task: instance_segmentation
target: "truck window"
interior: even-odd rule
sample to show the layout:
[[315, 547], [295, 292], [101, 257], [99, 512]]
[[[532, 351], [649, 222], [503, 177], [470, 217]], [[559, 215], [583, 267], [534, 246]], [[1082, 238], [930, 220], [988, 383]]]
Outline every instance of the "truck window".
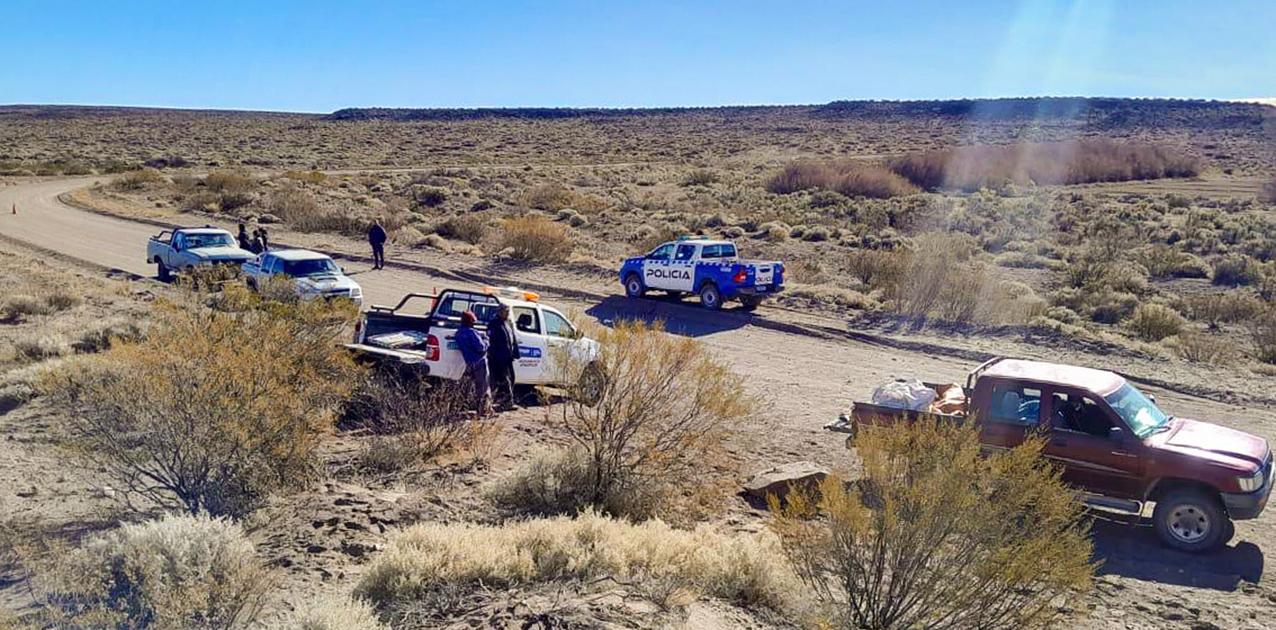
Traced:
[[185, 241], [185, 235], [181, 233], [177, 233], [173, 235], [171, 243], [172, 243], [172, 248], [177, 251], [184, 249]]
[[674, 246], [671, 242], [670, 244], [666, 244], [658, 248], [649, 254], [647, 258], [654, 260], [669, 260], [673, 253]]
[[435, 312], [435, 315], [456, 318], [460, 318], [464, 311], [469, 310], [473, 312], [480, 323], [485, 323], [494, 318], [497, 307], [495, 300], [466, 294], [450, 294], [442, 300]]
[[701, 255], [701, 259], [732, 258], [737, 255], [734, 244], [716, 244], [704, 246]]
[[544, 311], [545, 325], [546, 334], [553, 336], [567, 338], [574, 338], [575, 334], [574, 327], [563, 317], [551, 311]]
[[514, 307], [512, 313], [517, 331], [535, 334], [540, 334], [540, 329], [535, 310], [527, 307]]
[[695, 251], [695, 245], [684, 244], [679, 246], [678, 245], [675, 261], [688, 261], [692, 259]]
[[1052, 396], [1053, 422], [1054, 428], [1101, 437], [1108, 437], [1113, 424], [1097, 401], [1090, 397], [1075, 394], [1057, 393]]
[[1039, 389], [1008, 385], [995, 385], [991, 394], [989, 419], [998, 422], [1033, 427], [1038, 426], [1040, 422], [1041, 391]]
[[270, 255], [266, 255], [261, 259], [260, 268], [263, 274], [271, 274], [275, 273], [275, 269], [277, 258]]

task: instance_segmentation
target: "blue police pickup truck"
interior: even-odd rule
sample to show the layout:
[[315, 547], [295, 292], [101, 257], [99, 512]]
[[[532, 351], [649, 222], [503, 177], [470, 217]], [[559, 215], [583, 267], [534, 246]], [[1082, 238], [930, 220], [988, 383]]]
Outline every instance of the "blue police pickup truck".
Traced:
[[738, 299], [746, 310], [753, 310], [768, 296], [783, 291], [784, 266], [780, 262], [739, 260], [735, 245], [728, 241], [701, 239], [682, 239], [660, 245], [646, 255], [627, 259], [620, 270], [620, 279], [629, 297], [641, 297], [649, 290], [663, 291], [675, 296], [697, 293], [704, 308], [716, 310], [721, 308], [724, 302]]

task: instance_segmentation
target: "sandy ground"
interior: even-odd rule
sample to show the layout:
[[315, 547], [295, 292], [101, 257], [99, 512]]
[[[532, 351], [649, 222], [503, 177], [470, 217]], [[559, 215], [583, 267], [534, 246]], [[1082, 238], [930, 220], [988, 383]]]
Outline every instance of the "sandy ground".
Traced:
[[[929, 380], [960, 380], [985, 352], [1052, 358], [1088, 365], [1114, 367], [1158, 386], [1146, 386], [1173, 415], [1205, 419], [1276, 439], [1276, 413], [1270, 404], [1273, 379], [1238, 370], [1203, 371], [1179, 362], [1147, 361], [1136, 356], [1104, 355], [1104, 349], [1060, 349], [1047, 340], [956, 338], [879, 327], [866, 332], [833, 317], [765, 307], [755, 316], [734, 312], [708, 313], [693, 303], [625, 299], [605, 278], [500, 265], [483, 258], [427, 256], [381, 271], [369, 271], [359, 244], [332, 237], [306, 237], [279, 231], [276, 242], [312, 245], [350, 254], [344, 262], [362, 285], [370, 303], [394, 303], [404, 292], [446, 287], [527, 281], [543, 291], [546, 300], [604, 322], [623, 316], [667, 319], [673, 332], [698, 337], [746, 378], [748, 387], [768, 402], [758, 421], [739, 427], [736, 449], [756, 469], [807, 458], [836, 469], [851, 469], [855, 463], [838, 438], [820, 428], [854, 399], [864, 399], [880, 382], [913, 375]], [[1098, 587], [1069, 626], [1096, 628], [1262, 628], [1276, 623], [1276, 594], [1264, 572], [1264, 549], [1276, 549], [1276, 528], [1270, 517], [1238, 523], [1236, 539], [1225, 549], [1209, 556], [1189, 556], [1161, 548], [1148, 530], [1107, 524], [1096, 525], [1097, 561], [1102, 562]], [[297, 590], [308, 580], [337, 583], [348, 577], [380, 536], [379, 528], [424, 518], [452, 519], [470, 510], [482, 510], [471, 493], [444, 490], [434, 494], [350, 483], [339, 477], [330, 484], [275, 511], [279, 518], [310, 525], [310, 532], [263, 527], [261, 531], [292, 531], [263, 539], [264, 546], [298, 567]], [[56, 201], [59, 194], [93, 183], [96, 178], [34, 181], [0, 189], [0, 234], [105, 268], [148, 278], [155, 269], [144, 263], [145, 242], [159, 227], [73, 209]], [[527, 418], [512, 418], [506, 433], [516, 440], [496, 468], [510, 467], [544, 439], [530, 412]], [[474, 472], [452, 471], [437, 482], [442, 489], [480, 483]], [[44, 412], [24, 409], [17, 418], [4, 417], [6, 433], [12, 435]], [[742, 526], [755, 526], [760, 517], [741, 503], [730, 518]], [[30, 469], [54, 475], [59, 463], [51, 459]], [[7, 213], [14, 201], [20, 206], [18, 216]], [[28, 466], [19, 458], [11, 471]], [[341, 561], [324, 562], [325, 553]]]

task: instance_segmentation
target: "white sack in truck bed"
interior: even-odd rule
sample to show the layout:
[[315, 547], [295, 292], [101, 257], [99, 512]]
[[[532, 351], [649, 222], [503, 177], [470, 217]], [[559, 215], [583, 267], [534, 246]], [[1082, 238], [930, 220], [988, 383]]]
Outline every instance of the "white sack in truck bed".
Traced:
[[410, 330], [406, 330], [380, 334], [367, 337], [365, 341], [371, 345], [391, 349], [404, 349], [423, 345], [427, 342], [428, 335], [422, 332]]
[[926, 386], [917, 379], [908, 379], [910, 380], [892, 382], [877, 388], [873, 393], [871, 402], [876, 405], [899, 409], [907, 409], [917, 411], [926, 410], [937, 395], [935, 391]]

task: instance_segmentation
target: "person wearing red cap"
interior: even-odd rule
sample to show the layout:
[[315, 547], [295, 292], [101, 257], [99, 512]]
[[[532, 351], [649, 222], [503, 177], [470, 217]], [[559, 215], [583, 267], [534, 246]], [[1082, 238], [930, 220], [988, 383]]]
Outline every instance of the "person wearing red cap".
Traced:
[[465, 362], [466, 366], [463, 379], [472, 385], [472, 394], [474, 398], [476, 413], [482, 418], [493, 414], [488, 380], [487, 343], [475, 328], [477, 317], [471, 310], [465, 310], [461, 316], [461, 327], [455, 335], [455, 340]]

